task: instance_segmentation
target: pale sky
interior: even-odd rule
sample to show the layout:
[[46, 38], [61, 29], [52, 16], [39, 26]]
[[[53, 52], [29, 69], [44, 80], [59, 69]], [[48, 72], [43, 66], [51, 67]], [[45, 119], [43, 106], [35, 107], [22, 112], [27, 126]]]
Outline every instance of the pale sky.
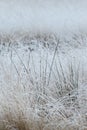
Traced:
[[70, 30], [70, 31], [74, 30], [74, 31], [79, 29], [83, 30], [87, 30], [87, 1], [85, 0], [81, 1], [83, 0], [0, 0], [0, 31], [8, 31], [14, 31], [18, 30], [18, 31], [22, 30], [45, 31], [60, 31]]

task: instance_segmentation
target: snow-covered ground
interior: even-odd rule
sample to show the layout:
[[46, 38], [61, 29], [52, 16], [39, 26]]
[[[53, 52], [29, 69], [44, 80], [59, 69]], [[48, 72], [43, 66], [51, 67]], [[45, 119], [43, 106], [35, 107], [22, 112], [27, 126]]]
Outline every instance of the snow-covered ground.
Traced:
[[78, 0], [79, 1], [71, 0], [43, 0], [18, 0], [1, 0], [0, 3], [0, 129], [7, 130], [54, 130], [87, 130], [87, 65], [87, 26], [87, 20], [86, 16], [87, 10], [87, 1], [85, 0], [84, 1]]

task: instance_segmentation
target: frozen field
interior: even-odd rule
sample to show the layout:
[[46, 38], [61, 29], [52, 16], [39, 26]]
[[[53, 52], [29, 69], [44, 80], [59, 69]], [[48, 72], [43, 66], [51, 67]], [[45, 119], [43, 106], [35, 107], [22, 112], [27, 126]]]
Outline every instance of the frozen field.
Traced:
[[87, 30], [87, 19], [86, 12], [87, 14], [86, 0], [82, 1], [68, 0], [43, 0], [18, 0], [20, 1], [14, 0], [1, 0], [0, 3], [0, 130], [87, 130]]

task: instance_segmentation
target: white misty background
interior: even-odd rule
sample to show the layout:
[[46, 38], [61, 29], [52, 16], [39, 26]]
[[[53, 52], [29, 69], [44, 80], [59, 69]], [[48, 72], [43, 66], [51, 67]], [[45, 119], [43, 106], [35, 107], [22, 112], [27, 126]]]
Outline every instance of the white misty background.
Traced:
[[12, 31], [17, 31], [21, 30], [26, 31], [46, 31], [57, 32], [61, 31], [61, 30], [66, 32], [66, 30], [69, 31], [75, 31], [82, 30], [86, 31], [87, 19], [87, 1], [85, 0], [83, 1], [79, 0], [75, 1], [77, 0], [18, 0], [20, 1], [14, 0], [0, 0], [0, 30], [5, 32]]

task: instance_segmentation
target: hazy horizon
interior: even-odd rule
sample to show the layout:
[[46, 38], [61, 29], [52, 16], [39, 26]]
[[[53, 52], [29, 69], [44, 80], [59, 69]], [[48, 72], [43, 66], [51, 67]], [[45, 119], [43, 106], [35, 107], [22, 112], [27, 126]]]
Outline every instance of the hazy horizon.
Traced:
[[63, 0], [59, 1], [55, 0], [49, 0], [45, 1], [41, 0], [20, 0], [19, 1], [15, 0], [11, 1], [12, 0], [1, 0], [0, 3], [0, 30], [1, 32], [18, 31], [24, 30], [25, 31], [29, 31], [27, 30], [34, 31], [46, 31], [50, 32], [71, 31], [77, 31], [79, 30], [86, 31], [87, 25], [87, 15], [86, 17], [87, 10], [86, 8], [87, 2], [86, 0], [83, 2], [80, 0], [77, 1], [73, 0]]

